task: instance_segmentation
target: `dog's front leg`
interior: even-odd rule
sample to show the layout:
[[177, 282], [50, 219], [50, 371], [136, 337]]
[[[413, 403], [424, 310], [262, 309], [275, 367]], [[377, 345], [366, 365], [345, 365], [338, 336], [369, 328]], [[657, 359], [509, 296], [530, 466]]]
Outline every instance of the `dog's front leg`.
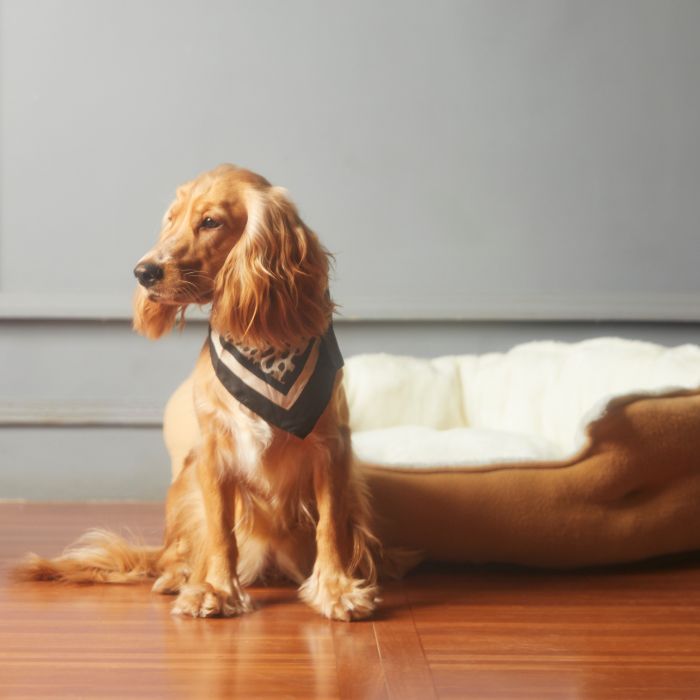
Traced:
[[221, 469], [216, 461], [217, 449], [213, 436], [202, 445], [196, 467], [204, 506], [206, 530], [204, 534], [202, 551], [195, 553], [191, 576], [188, 583], [182, 589], [173, 607], [173, 613], [202, 617], [223, 616], [228, 617], [241, 614], [252, 609], [250, 598], [243, 590], [237, 576], [238, 552], [234, 527], [236, 491], [237, 487], [235, 478], [229, 470]]
[[317, 555], [312, 574], [304, 583], [299, 591], [302, 599], [327, 618], [347, 621], [368, 617], [374, 610], [377, 600], [377, 589], [373, 576], [369, 579], [354, 578], [351, 566], [357, 548], [370, 548], [370, 536], [361, 520], [359, 495], [352, 491], [358, 486], [352, 483], [350, 474], [352, 458], [349, 437], [335, 450], [330, 452], [330, 458], [319, 458], [314, 465], [314, 487], [318, 513], [318, 521], [316, 531]]

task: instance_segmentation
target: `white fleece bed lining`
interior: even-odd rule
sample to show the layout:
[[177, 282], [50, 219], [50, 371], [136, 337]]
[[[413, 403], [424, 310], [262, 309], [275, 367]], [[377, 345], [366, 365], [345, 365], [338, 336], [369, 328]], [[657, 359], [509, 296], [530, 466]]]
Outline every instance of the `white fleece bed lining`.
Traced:
[[[347, 361], [346, 386], [350, 407], [354, 451], [362, 462], [401, 469], [480, 468], [506, 463], [517, 465], [543, 461], [560, 462], [570, 460], [580, 454], [589, 443], [589, 427], [615, 407], [643, 398], [685, 395], [700, 388], [700, 348], [689, 345], [671, 349], [652, 344], [618, 339], [597, 339], [574, 344], [543, 342], [518, 346], [503, 354], [438, 358], [430, 360], [383, 355], [360, 355]], [[624, 388], [626, 392], [605, 391], [606, 380], [612, 390]], [[465, 425], [467, 415], [477, 425]], [[478, 376], [483, 369], [488, 376]]]

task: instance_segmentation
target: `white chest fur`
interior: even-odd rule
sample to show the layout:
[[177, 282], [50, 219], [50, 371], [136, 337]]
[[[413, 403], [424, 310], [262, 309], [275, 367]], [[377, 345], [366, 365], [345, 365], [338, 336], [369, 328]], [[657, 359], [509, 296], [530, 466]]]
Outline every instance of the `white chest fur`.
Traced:
[[248, 476], [258, 473], [262, 458], [272, 439], [272, 429], [267, 422], [239, 403], [235, 402], [234, 410], [237, 415], [229, 416], [236, 454], [235, 467], [240, 472]]
[[216, 403], [206, 400], [195, 401], [198, 414], [205, 416], [214, 432], [212, 436], [216, 451], [216, 461], [222, 473], [232, 470], [236, 473], [249, 478], [259, 474], [263, 456], [272, 441], [272, 428], [266, 421], [244, 406], [222, 389], [217, 386], [215, 390]]

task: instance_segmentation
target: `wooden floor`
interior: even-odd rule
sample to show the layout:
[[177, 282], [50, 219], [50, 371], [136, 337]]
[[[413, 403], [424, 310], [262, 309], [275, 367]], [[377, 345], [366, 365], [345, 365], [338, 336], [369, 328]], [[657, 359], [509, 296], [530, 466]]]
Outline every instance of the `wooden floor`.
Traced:
[[148, 586], [73, 586], [48, 583], [14, 584], [6, 576], [7, 567], [28, 549], [52, 555], [89, 526], [127, 527], [156, 543], [161, 532], [162, 506], [151, 504], [25, 505], [0, 503], [0, 697], [5, 698], [279, 698], [412, 698], [595, 699], [658, 698], [664, 700], [700, 698], [700, 556], [686, 556], [661, 564], [563, 574], [502, 568], [424, 568], [399, 584], [386, 585], [382, 609], [373, 621], [348, 624], [324, 620], [298, 602], [293, 587], [255, 588], [252, 592], [259, 605], [255, 612], [238, 619], [192, 620], [169, 615], [170, 598], [151, 594]]

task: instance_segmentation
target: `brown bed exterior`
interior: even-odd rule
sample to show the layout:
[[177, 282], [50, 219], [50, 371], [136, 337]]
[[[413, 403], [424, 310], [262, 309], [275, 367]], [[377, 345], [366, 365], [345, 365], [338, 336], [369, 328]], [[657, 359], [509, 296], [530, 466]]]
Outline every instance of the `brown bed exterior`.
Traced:
[[[700, 549], [700, 390], [673, 392], [658, 396], [630, 396], [613, 400], [603, 415], [588, 427], [589, 444], [570, 460], [558, 462], [533, 462], [464, 468], [401, 468], [361, 464], [370, 487], [376, 515], [376, 530], [386, 546], [398, 545], [422, 551], [428, 560], [454, 562], [498, 562], [562, 568], [633, 561], [665, 554]], [[165, 410], [164, 433], [175, 477], [196, 439], [198, 431], [192, 403], [192, 387], [189, 379], [174, 393]]]

